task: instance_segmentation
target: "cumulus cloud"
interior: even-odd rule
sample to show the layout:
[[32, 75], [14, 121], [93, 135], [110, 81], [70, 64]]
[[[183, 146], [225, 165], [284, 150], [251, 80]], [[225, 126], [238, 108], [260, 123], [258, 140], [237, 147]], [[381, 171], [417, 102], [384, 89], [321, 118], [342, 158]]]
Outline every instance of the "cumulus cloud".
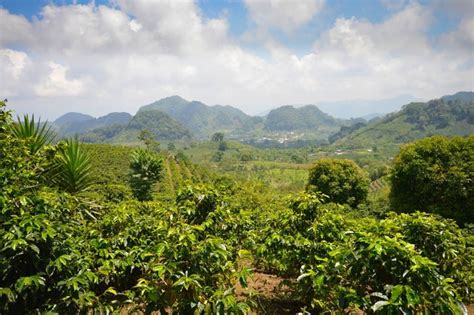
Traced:
[[59, 64], [52, 62], [51, 61], [48, 65], [50, 69], [50, 73], [48, 75], [45, 79], [35, 86], [35, 91], [38, 96], [48, 97], [63, 96], [76, 96], [80, 94], [84, 86], [83, 82], [77, 79], [68, 79], [66, 76], [67, 72], [67, 68]]
[[[0, 8], [0, 97], [7, 97], [16, 110], [41, 113], [51, 119], [67, 111], [78, 111], [98, 115], [113, 111], [134, 112], [140, 106], [173, 94], [214, 104], [231, 104], [253, 113], [278, 105], [361, 98], [366, 99], [381, 99], [403, 94], [411, 94], [418, 97], [430, 98], [464, 89], [473, 89], [472, 75], [474, 64], [469, 48], [472, 43], [472, 20], [466, 15], [456, 29], [433, 40], [426, 34], [435, 19], [430, 9], [416, 3], [410, 3], [395, 11], [386, 19], [378, 23], [356, 18], [340, 18], [320, 34], [315, 34], [312, 51], [304, 55], [297, 55], [288, 47], [274, 40], [264, 43], [271, 57], [265, 58], [240, 46], [228, 33], [229, 24], [225, 17], [211, 19], [204, 16], [195, 2], [171, 1], [115, 0], [112, 6], [90, 5], [45, 6], [37, 18], [30, 21]], [[293, 32], [318, 14], [324, 3], [320, 1], [298, 1], [288, 9], [288, 2], [262, 2], [247, 2], [251, 16], [260, 27], [278, 28], [286, 32]], [[257, 11], [268, 13], [268, 17], [260, 18]]]
[[320, 12], [324, 5], [324, 0], [301, 0], [297, 1], [285, 0], [271, 0], [267, 1], [257, 0], [246, 0], [245, 3], [250, 13], [251, 17], [259, 27], [266, 29], [271, 28], [282, 30], [286, 32], [291, 32], [310, 21], [314, 16]]
[[22, 82], [25, 70], [31, 63], [26, 53], [13, 50], [9, 49], [0, 49], [0, 75], [1, 80], [0, 89], [0, 95], [5, 96], [13, 96], [18, 94], [18, 89]]

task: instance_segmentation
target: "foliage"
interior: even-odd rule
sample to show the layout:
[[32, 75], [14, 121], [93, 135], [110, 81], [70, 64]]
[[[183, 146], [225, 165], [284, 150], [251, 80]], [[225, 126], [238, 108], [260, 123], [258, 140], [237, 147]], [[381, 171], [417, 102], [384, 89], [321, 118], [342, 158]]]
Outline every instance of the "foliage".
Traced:
[[130, 167], [129, 182], [135, 197], [139, 200], [151, 200], [152, 198], [151, 192], [154, 184], [162, 178], [163, 166], [163, 160], [155, 154], [151, 152], [140, 149], [136, 149], [131, 156]]
[[144, 143], [147, 149], [153, 151], [158, 152], [159, 150], [160, 143], [155, 139], [154, 138], [149, 130], [145, 129], [143, 130], [141, 130], [137, 138]]
[[[377, 233], [360, 231], [353, 233], [346, 241], [329, 252], [327, 257], [316, 257], [316, 261], [312, 264], [303, 268], [303, 273], [298, 279], [305, 289], [306, 277], [310, 279], [309, 291], [306, 296], [309, 300], [312, 307], [327, 309], [343, 309], [347, 307], [357, 307], [367, 311], [382, 311], [386, 313], [424, 313], [428, 312], [441, 313], [460, 313], [459, 305], [460, 299], [452, 285], [453, 280], [440, 275], [437, 264], [417, 252], [412, 244], [406, 242], [396, 235], [386, 236]], [[335, 298], [328, 299], [331, 295]]]
[[212, 135], [212, 141], [215, 142], [222, 142], [224, 139], [224, 133], [220, 132], [217, 132]]
[[[79, 196], [75, 197], [40, 186], [42, 170], [50, 163], [40, 154], [32, 155], [25, 141], [14, 136], [10, 130], [11, 118], [1, 105], [0, 120], [0, 168], [3, 184], [0, 188], [0, 312], [10, 314], [47, 313], [109, 313], [130, 304], [147, 311], [156, 310], [180, 313], [224, 313], [243, 314], [248, 312], [248, 304], [237, 300], [234, 289], [236, 283], [240, 282], [244, 288], [249, 270], [238, 265], [236, 260], [242, 255], [228, 242], [213, 233], [218, 231], [211, 228], [217, 218], [199, 225], [191, 225], [179, 219], [178, 206], [164, 207], [158, 203], [144, 203], [130, 200], [119, 204], [108, 204], [106, 209]], [[200, 205], [179, 203], [179, 211], [189, 212], [184, 208]], [[190, 187], [185, 191], [195, 191]]]
[[467, 223], [474, 222], [474, 136], [464, 138], [456, 137], [449, 139], [445, 137], [435, 136], [402, 147], [400, 153], [394, 160], [391, 177], [392, 188], [390, 197], [392, 205], [397, 211], [408, 211], [423, 210], [440, 214], [443, 216], [455, 219], [460, 223]]
[[287, 282], [294, 290], [294, 299], [300, 301], [308, 310], [332, 312], [340, 312], [348, 308], [359, 308], [367, 312], [398, 313], [461, 313], [461, 298], [469, 301], [472, 288], [472, 247], [466, 248], [466, 239], [459, 228], [451, 221], [442, 220], [422, 213], [398, 215], [393, 212], [387, 219], [380, 221], [369, 219], [351, 218], [344, 208], [323, 204], [317, 195], [302, 194], [290, 199], [289, 210], [266, 220], [257, 251], [257, 261], [260, 267], [282, 276], [298, 276], [297, 282]]
[[94, 182], [91, 170], [91, 160], [89, 155], [77, 138], [64, 140], [64, 145], [60, 147], [60, 149], [55, 157], [50, 173], [52, 177], [51, 181], [61, 189], [70, 193], [77, 193], [88, 189]]
[[323, 112], [313, 105], [307, 105], [307, 106], [296, 108], [292, 106], [283, 106], [273, 110], [268, 114], [265, 123], [265, 129], [273, 131], [284, 131], [307, 130], [314, 130], [315, 128], [322, 129], [327, 128], [336, 131], [341, 124], [338, 120]]
[[46, 145], [50, 144], [54, 139], [55, 135], [51, 127], [46, 123], [41, 123], [41, 119], [36, 122], [34, 116], [30, 117], [25, 114], [22, 121], [19, 117], [17, 123], [12, 125], [12, 130], [14, 135], [19, 138], [24, 139], [27, 141], [29, 148], [32, 153], [36, 153]]
[[209, 139], [216, 131], [233, 133], [248, 132], [254, 130], [261, 122], [261, 117], [251, 117], [240, 110], [230, 106], [208, 106], [198, 101], [188, 101], [178, 96], [171, 96], [157, 101], [151, 104], [144, 106], [139, 109], [138, 113], [149, 111], [160, 111], [165, 113], [175, 119], [191, 131], [197, 138]]
[[215, 211], [220, 201], [220, 194], [217, 190], [207, 187], [204, 185], [198, 185], [194, 186], [187, 186], [179, 191], [176, 198], [177, 205], [186, 222], [190, 224], [201, 224], [207, 217], [210, 213]]
[[[175, 142], [178, 154], [165, 151], [158, 154], [134, 148], [106, 145], [80, 145], [90, 156], [90, 169], [97, 182], [86, 191], [72, 195], [46, 183], [53, 165], [69, 146], [64, 142], [44, 146], [35, 153], [30, 150], [28, 140], [14, 136], [10, 114], [0, 105], [0, 313], [11, 314], [85, 314], [130, 312], [188, 314], [245, 314], [254, 311], [247, 287], [252, 267], [284, 278], [291, 302], [312, 313], [340, 313], [359, 309], [368, 313], [459, 313], [464, 304], [472, 303], [474, 239], [470, 224], [462, 231], [454, 221], [425, 213], [399, 214], [387, 211], [389, 185], [385, 184], [387, 161], [379, 153], [364, 151], [346, 153], [374, 178], [368, 200], [354, 207], [332, 203], [331, 195], [309, 186], [307, 192], [302, 192], [309, 167], [305, 162], [329, 154], [314, 148], [290, 149], [257, 149], [229, 140], [219, 163], [209, 163], [217, 144], [209, 141], [190, 144]], [[339, 169], [333, 166], [348, 163], [329, 160], [332, 172], [345, 179], [339, 188], [345, 188], [357, 174], [366, 182], [365, 175], [354, 164]], [[325, 173], [314, 178], [332, 181]], [[290, 197], [283, 196], [285, 191], [294, 192]], [[141, 201], [136, 199], [152, 199], [156, 201]], [[444, 157], [440, 149], [436, 156]], [[157, 179], [161, 184], [154, 190]], [[464, 157], [457, 150], [456, 157]]]
[[219, 162], [222, 161], [223, 157], [224, 157], [224, 153], [221, 151], [216, 151], [213, 156], [212, 155], [211, 161], [215, 162]]
[[403, 143], [407, 143], [415, 140], [433, 135], [457, 136], [466, 136], [474, 133], [474, 93], [470, 92], [464, 94], [463, 92], [450, 96], [446, 96], [442, 98], [423, 103], [419, 102], [407, 104], [398, 112], [386, 115], [383, 119], [370, 122], [366, 126], [351, 131], [346, 135], [339, 133], [343, 137], [335, 142], [337, 147], [346, 149], [379, 147], [392, 146]]
[[321, 159], [314, 163], [313, 167], [310, 169], [307, 190], [320, 191], [328, 196], [328, 201], [355, 206], [364, 201], [367, 197], [369, 183], [366, 174], [353, 162], [349, 160], [327, 159]]

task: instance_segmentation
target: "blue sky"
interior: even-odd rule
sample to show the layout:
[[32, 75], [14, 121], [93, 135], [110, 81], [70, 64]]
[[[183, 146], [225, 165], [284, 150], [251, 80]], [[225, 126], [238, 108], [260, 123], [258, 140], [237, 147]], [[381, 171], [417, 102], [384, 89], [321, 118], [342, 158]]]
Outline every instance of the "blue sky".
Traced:
[[[373, 23], [379, 23], [393, 13], [393, 9], [388, 8], [384, 1], [370, 0], [332, 0], [327, 2], [323, 12], [298, 29], [298, 33], [287, 34], [275, 29], [271, 30], [273, 36], [286, 46], [291, 48], [297, 54], [306, 54], [311, 47], [312, 41], [317, 38], [318, 34], [331, 26], [337, 18], [349, 18], [354, 17], [367, 20]], [[198, 5], [203, 15], [208, 18], [217, 18], [225, 16], [229, 23], [229, 32], [231, 36], [238, 38], [255, 27], [255, 23], [249, 16], [244, 2], [235, 0], [198, 0]], [[45, 5], [54, 4], [58, 6], [74, 4], [90, 4], [91, 0], [0, 0], [0, 6], [15, 14], [22, 15], [30, 20], [34, 17], [40, 17], [41, 10]], [[455, 29], [460, 20], [459, 16], [447, 14], [444, 10], [438, 9], [434, 11], [436, 18], [427, 33], [431, 38]], [[114, 1], [106, 0], [94, 0], [95, 5], [114, 6]], [[417, 2], [424, 5], [431, 5], [433, 1], [424, 0]], [[258, 45], [247, 43], [249, 48], [259, 49]], [[392, 0], [394, 7], [401, 1]]]
[[97, 0], [93, 2], [82, 0], [0, 0], [0, 96], [9, 98], [18, 111], [38, 112], [51, 117], [73, 110], [99, 115], [114, 110], [133, 112], [140, 106], [166, 96], [177, 94], [188, 99], [200, 100], [208, 104], [227, 104], [236, 106], [249, 113], [258, 113], [272, 107], [288, 104], [313, 104], [357, 100], [395, 99], [401, 95], [410, 95], [415, 98], [430, 99], [461, 90], [472, 90], [474, 85], [474, 0], [332, 0], [219, 0], [176, 1], [120, 0]]

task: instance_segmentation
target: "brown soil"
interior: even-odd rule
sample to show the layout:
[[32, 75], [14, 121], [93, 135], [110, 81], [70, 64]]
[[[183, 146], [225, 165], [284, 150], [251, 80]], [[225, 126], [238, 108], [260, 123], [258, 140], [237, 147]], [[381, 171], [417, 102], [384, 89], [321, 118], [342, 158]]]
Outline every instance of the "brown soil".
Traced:
[[[252, 277], [248, 277], [248, 288], [244, 290], [238, 284], [236, 291], [238, 296], [245, 297], [251, 297], [256, 303], [256, 305], [249, 314], [254, 315], [266, 314], [267, 315], [277, 315], [296, 314], [300, 312], [302, 306], [291, 300], [289, 288], [283, 283], [285, 279], [269, 274], [259, 272], [255, 272]], [[347, 314], [363, 314], [365, 313], [358, 309], [356, 310], [346, 310]], [[467, 306], [469, 315], [474, 315], [474, 303]]]
[[290, 292], [288, 287], [284, 283], [285, 279], [272, 275], [258, 272], [254, 272], [253, 277], [248, 277], [248, 288], [244, 290], [239, 285], [237, 288], [237, 295], [243, 297], [249, 297], [255, 301], [255, 305], [250, 313], [251, 314], [279, 314], [283, 315], [288, 314], [295, 314], [299, 312], [302, 306], [291, 300], [289, 294]]

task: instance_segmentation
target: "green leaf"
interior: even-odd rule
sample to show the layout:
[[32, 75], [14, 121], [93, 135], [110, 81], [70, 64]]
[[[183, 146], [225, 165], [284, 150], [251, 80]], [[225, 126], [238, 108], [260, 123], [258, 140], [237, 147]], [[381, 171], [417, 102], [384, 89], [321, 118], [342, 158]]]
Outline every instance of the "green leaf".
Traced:
[[373, 312], [376, 312], [383, 308], [385, 306], [390, 304], [389, 302], [385, 301], [379, 301], [375, 303], [371, 308]]

